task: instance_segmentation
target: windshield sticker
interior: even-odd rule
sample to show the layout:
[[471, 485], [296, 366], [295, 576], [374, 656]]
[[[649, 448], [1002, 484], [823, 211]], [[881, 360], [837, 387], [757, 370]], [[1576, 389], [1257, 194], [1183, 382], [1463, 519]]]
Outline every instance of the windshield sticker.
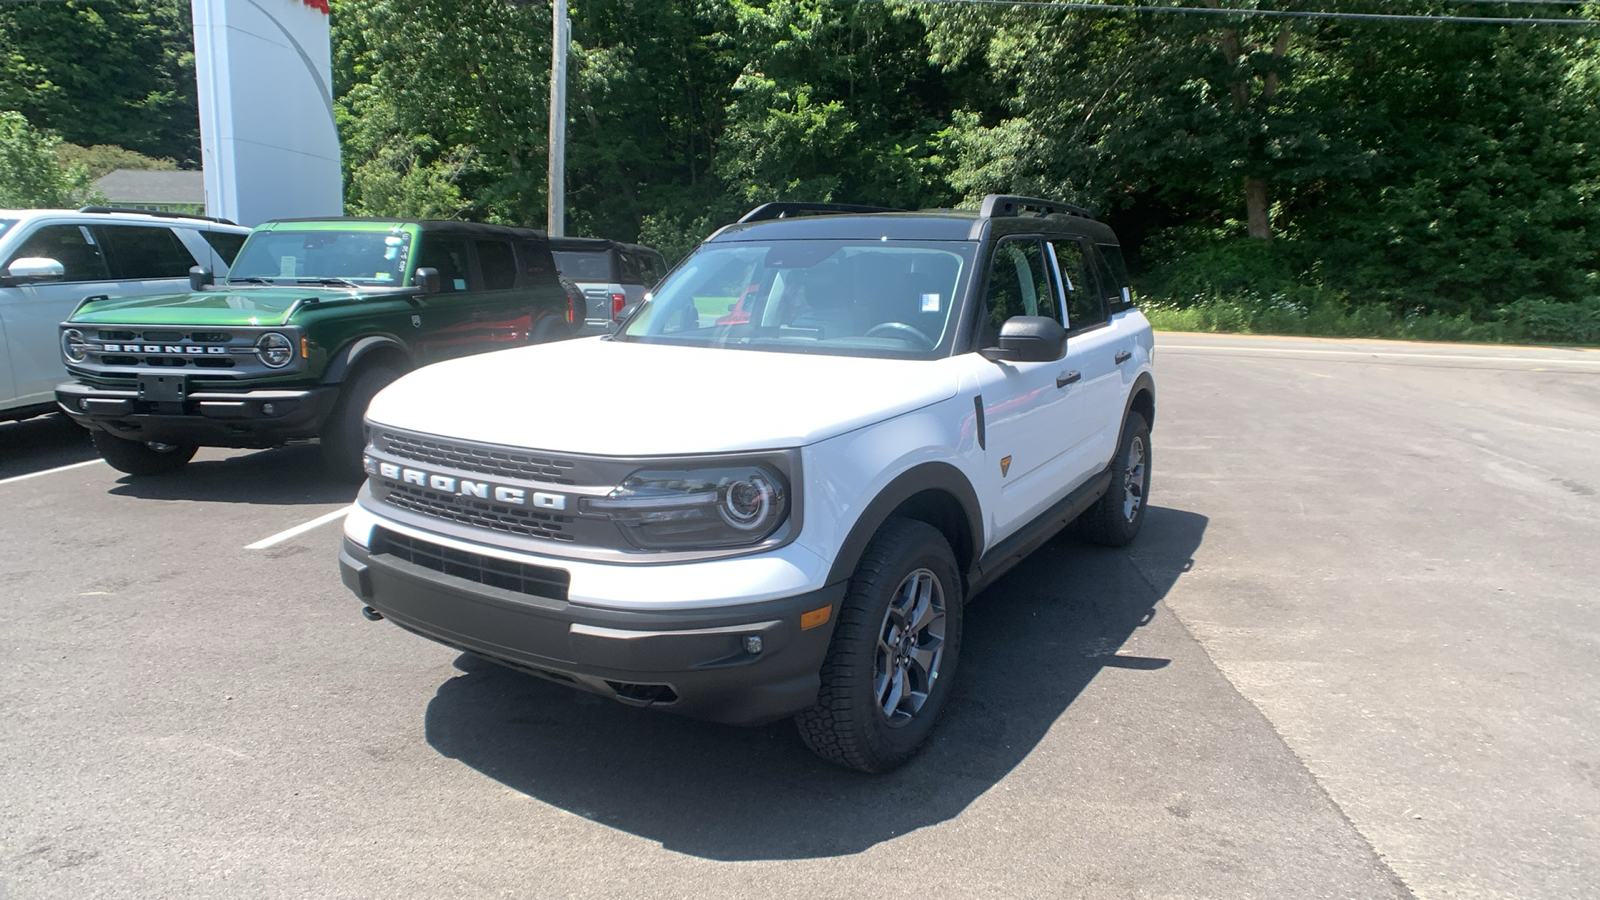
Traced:
[[923, 293], [921, 296], [921, 311], [927, 313], [939, 311], [941, 295], [937, 293]]
[[296, 257], [291, 255], [286, 256], [281, 256], [279, 262], [279, 277], [294, 277], [296, 274]]
[[378, 272], [374, 274], [374, 280], [381, 282], [393, 281], [393, 277], [392, 273], [386, 272]]
[[456, 278], [458, 279], [453, 279], [454, 288], [459, 291], [463, 291], [466, 290], [466, 283], [465, 279]]

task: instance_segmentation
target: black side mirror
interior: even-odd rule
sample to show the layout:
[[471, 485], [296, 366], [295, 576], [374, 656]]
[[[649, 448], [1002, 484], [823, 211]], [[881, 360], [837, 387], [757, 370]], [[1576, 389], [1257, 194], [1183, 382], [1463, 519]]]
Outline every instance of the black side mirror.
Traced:
[[1053, 318], [1036, 316], [1016, 316], [1010, 318], [1002, 325], [997, 347], [980, 349], [980, 355], [991, 361], [1046, 362], [1062, 359], [1066, 353], [1067, 333], [1062, 324]]
[[214, 283], [213, 273], [201, 266], [193, 266], [188, 271], [189, 282], [192, 291], [200, 291], [205, 287]]
[[437, 293], [440, 289], [440, 273], [435, 267], [420, 267], [414, 273], [412, 284], [421, 288], [426, 293]]

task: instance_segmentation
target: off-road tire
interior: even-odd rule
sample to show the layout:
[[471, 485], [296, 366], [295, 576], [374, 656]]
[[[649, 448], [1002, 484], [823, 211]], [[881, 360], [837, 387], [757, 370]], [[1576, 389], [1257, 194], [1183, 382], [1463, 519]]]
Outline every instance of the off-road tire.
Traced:
[[343, 480], [358, 481], [365, 477], [362, 465], [362, 457], [365, 447], [364, 417], [368, 406], [375, 395], [403, 373], [396, 369], [381, 365], [374, 365], [359, 370], [353, 378], [347, 380], [320, 434], [321, 448], [324, 463], [329, 473]]
[[[1105, 494], [1078, 519], [1078, 533], [1091, 542], [1108, 547], [1121, 547], [1130, 544], [1138, 535], [1148, 508], [1151, 461], [1150, 430], [1143, 416], [1136, 412], [1130, 412], [1124, 424], [1117, 452], [1111, 463], [1111, 481]], [[1130, 497], [1135, 497], [1133, 512], [1129, 514]], [[1130, 481], [1135, 482], [1130, 492]]]
[[127, 474], [140, 477], [167, 474], [181, 469], [193, 458], [198, 448], [194, 445], [153, 445], [142, 442], [120, 438], [102, 431], [92, 431], [91, 436], [92, 443], [105, 461], [113, 467]]
[[[931, 733], [949, 691], [958, 660], [962, 627], [963, 585], [954, 554], [943, 535], [927, 523], [893, 517], [884, 523], [867, 547], [852, 576], [821, 671], [821, 686], [816, 705], [796, 716], [796, 724], [806, 745], [821, 757], [842, 766], [869, 773], [887, 772], [908, 760]], [[919, 571], [929, 572], [938, 582], [944, 599], [943, 648], [927, 698], [904, 725], [892, 727], [874, 688], [874, 675], [879, 663], [879, 645], [888, 621], [889, 606], [904, 583]]]
[[545, 343], [564, 340], [573, 336], [576, 328], [557, 316], [551, 315], [544, 317], [534, 324], [530, 331], [528, 340], [530, 344]]

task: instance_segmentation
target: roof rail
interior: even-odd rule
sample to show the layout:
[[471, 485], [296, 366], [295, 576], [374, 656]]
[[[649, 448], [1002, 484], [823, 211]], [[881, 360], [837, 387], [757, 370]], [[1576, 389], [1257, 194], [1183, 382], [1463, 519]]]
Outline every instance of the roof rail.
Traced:
[[989, 194], [983, 200], [979, 214], [980, 218], [1008, 217], [1021, 216], [1023, 208], [1038, 210], [1043, 215], [1061, 214], [1093, 219], [1093, 214], [1086, 209], [1050, 200], [1009, 195]]
[[904, 212], [905, 210], [893, 208], [853, 204], [820, 203], [808, 202], [770, 202], [752, 209], [736, 222], [741, 224], [776, 219], [788, 218], [798, 214], [831, 214]]
[[132, 208], [123, 208], [103, 206], [86, 206], [79, 209], [79, 213], [104, 214], [134, 214], [165, 218], [173, 218], [199, 220], [229, 225], [236, 225], [237, 223], [226, 218], [212, 217], [202, 215], [158, 210], [151, 210]]

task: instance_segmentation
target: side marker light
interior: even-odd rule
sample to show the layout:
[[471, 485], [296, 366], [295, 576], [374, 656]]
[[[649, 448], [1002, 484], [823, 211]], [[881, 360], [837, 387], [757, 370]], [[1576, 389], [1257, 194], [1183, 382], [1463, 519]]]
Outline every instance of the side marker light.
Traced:
[[831, 606], [824, 606], [802, 614], [800, 619], [801, 629], [806, 630], [820, 626], [828, 622], [831, 616]]

